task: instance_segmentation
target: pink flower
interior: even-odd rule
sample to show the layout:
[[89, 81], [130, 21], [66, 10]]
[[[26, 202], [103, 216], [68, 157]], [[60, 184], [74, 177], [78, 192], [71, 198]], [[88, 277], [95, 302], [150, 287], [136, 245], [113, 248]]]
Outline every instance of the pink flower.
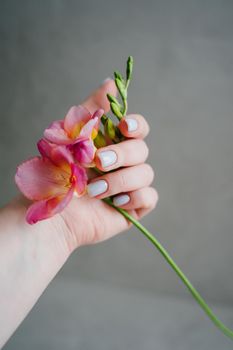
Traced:
[[94, 166], [94, 159], [96, 148], [93, 141], [97, 135], [99, 126], [99, 118], [103, 115], [104, 111], [101, 109], [97, 110], [93, 115], [83, 106], [80, 105], [71, 107], [66, 116], [63, 120], [53, 122], [44, 132], [44, 136], [48, 141], [58, 145], [65, 145], [69, 147], [73, 154], [77, 162], [81, 165], [87, 167]]
[[75, 191], [80, 196], [85, 193], [87, 181], [87, 175], [85, 169], [74, 163], [73, 157], [67, 148], [63, 146], [56, 146], [51, 144], [44, 140], [38, 142], [38, 147], [42, 157], [36, 157], [32, 158], [18, 166], [15, 178], [16, 183], [21, 192], [29, 199], [35, 201], [28, 209], [26, 216], [26, 219], [29, 224], [33, 224], [39, 221], [50, 217], [62, 211], [70, 201]]

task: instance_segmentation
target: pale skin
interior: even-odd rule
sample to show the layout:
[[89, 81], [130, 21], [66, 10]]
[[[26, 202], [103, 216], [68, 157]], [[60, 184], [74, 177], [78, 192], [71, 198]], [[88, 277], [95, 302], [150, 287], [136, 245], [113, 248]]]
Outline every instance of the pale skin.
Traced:
[[[106, 180], [107, 188], [105, 192], [94, 197], [90, 197], [90, 193], [81, 198], [73, 198], [71, 202], [62, 213], [58, 214], [50, 219], [42, 221], [34, 225], [30, 225], [25, 222], [25, 213], [29, 202], [20, 195], [0, 210], [0, 279], [1, 283], [0, 292], [0, 348], [3, 346], [31, 309], [50, 282], [61, 268], [74, 250], [81, 246], [100, 242], [110, 238], [119, 233], [128, 229], [131, 224], [119, 213], [99, 199], [126, 194], [130, 197], [128, 203], [120, 206], [128, 211], [136, 218], [140, 219], [154, 209], [158, 200], [158, 195], [155, 189], [150, 186], [154, 177], [154, 173], [150, 165], [145, 163], [148, 156], [148, 148], [143, 140], [149, 132], [149, 127], [146, 121], [141, 115], [133, 114], [125, 117], [119, 124], [119, 128], [127, 140], [117, 145], [112, 145], [99, 149], [96, 154], [96, 162], [97, 168], [106, 174], [91, 178], [90, 184], [100, 180]], [[103, 108], [106, 112], [110, 109], [105, 93], [117, 94], [113, 80], [107, 80], [82, 103], [93, 113], [97, 108]], [[105, 151], [114, 151], [116, 155], [115, 163], [107, 167], [103, 167], [100, 153]], [[135, 120], [137, 127], [133, 132], [128, 130], [127, 118]]]

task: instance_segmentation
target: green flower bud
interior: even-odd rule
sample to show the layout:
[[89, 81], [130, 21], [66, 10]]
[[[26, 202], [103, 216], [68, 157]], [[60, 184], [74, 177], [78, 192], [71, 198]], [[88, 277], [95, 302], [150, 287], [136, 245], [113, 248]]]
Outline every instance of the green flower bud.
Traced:
[[130, 55], [127, 61], [127, 65], [126, 74], [127, 80], [130, 80], [132, 76], [133, 66], [133, 57], [131, 56]]
[[98, 148], [105, 147], [107, 144], [106, 140], [101, 130], [99, 130], [97, 135], [95, 139], [94, 138], [94, 143], [97, 149]]
[[123, 84], [125, 84], [124, 80], [121, 74], [117, 71], [115, 71], [114, 74], [115, 79], [119, 79]]
[[127, 90], [125, 86], [126, 85], [122, 83], [122, 81], [117, 78], [115, 80], [116, 85], [123, 100], [126, 100], [127, 98]]
[[114, 140], [116, 135], [116, 126], [115, 126], [110, 118], [108, 118], [104, 126], [105, 132], [106, 135], [112, 140]]
[[119, 108], [121, 108], [121, 106], [117, 99], [112, 95], [111, 94], [107, 94], [108, 101], [111, 103], [112, 102], [118, 105]]
[[120, 109], [116, 103], [112, 102], [111, 101], [110, 106], [112, 111], [115, 116], [117, 116], [117, 117], [120, 121], [123, 116], [120, 110]]
[[107, 117], [104, 113], [101, 118], [101, 121], [104, 126], [107, 119]]

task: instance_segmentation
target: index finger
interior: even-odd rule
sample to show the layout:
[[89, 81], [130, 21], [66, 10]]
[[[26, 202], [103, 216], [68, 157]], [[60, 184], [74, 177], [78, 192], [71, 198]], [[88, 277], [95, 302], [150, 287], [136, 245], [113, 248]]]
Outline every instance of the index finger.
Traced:
[[138, 114], [130, 114], [123, 118], [122, 119], [118, 125], [119, 128], [121, 132], [125, 137], [130, 138], [139, 138], [143, 139], [144, 138], [148, 135], [149, 131], [149, 126], [147, 122], [143, 116]]
[[110, 105], [106, 95], [109, 93], [115, 96], [116, 96], [117, 92], [117, 91], [114, 80], [109, 78], [103, 82], [101, 86], [94, 91], [92, 93], [86, 100], [82, 102], [82, 105], [88, 109], [91, 113], [93, 113], [98, 109], [103, 109], [106, 113], [110, 110]]

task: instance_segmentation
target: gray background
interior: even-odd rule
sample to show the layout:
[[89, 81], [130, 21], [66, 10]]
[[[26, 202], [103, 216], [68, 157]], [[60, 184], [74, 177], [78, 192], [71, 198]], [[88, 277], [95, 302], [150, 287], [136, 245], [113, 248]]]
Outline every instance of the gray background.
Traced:
[[[159, 206], [143, 222], [165, 245], [196, 286], [210, 302], [226, 305], [221, 309], [226, 318], [229, 306], [233, 311], [233, 256], [233, 160], [233, 1], [112, 1], [60, 1], [6, 1], [0, 0], [0, 82], [1, 86], [0, 109], [0, 162], [1, 206], [17, 192], [13, 180], [16, 164], [36, 153], [35, 141], [51, 121], [63, 117], [70, 106], [78, 103], [116, 69], [124, 70], [126, 57], [131, 54], [135, 60], [135, 68], [133, 80], [129, 93], [129, 111], [144, 114], [151, 126], [151, 133], [147, 139], [150, 150], [149, 161], [156, 170], [155, 184], [160, 196]], [[41, 347], [61, 349], [110, 349], [117, 348], [151, 349], [157, 340], [158, 349], [186, 349], [193, 344], [193, 349], [227, 348], [230, 344], [212, 329], [202, 314], [190, 303], [191, 298], [160, 256], [154, 249], [134, 228], [129, 232], [94, 247], [85, 247], [74, 253], [29, 317], [5, 348], [12, 349], [21, 344], [22, 349]], [[98, 323], [98, 308], [85, 299], [85, 295], [90, 296], [90, 288], [92, 297], [100, 294], [101, 318]], [[76, 300], [77, 312], [68, 312], [74, 290], [85, 300]], [[89, 329], [100, 330], [92, 336], [79, 330], [83, 320]], [[187, 330], [188, 323], [190, 332], [185, 341], [179, 336]], [[107, 336], [103, 336], [101, 325], [108, 327]], [[55, 318], [47, 317], [48, 312], [58, 312]], [[181, 312], [184, 318], [179, 327], [177, 320]], [[136, 320], [140, 314], [144, 321], [139, 325]], [[165, 330], [175, 337], [168, 341]], [[36, 332], [46, 323], [39, 338]], [[55, 326], [60, 314], [65, 318]], [[111, 325], [112, 319], [124, 326]], [[69, 322], [77, 324], [77, 328], [68, 327]], [[155, 325], [149, 330], [144, 326], [148, 323]], [[55, 337], [62, 334], [59, 345]], [[112, 308], [105, 307], [106, 299]], [[152, 317], [149, 304], [154, 308]], [[161, 316], [164, 309], [168, 316]], [[64, 308], [59, 309], [60, 302]]]

